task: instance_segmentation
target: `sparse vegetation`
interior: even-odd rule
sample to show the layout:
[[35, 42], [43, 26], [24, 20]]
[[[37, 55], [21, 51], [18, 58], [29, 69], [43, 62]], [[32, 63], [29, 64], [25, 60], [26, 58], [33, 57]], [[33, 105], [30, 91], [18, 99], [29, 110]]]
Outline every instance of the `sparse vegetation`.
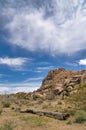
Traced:
[[22, 118], [23, 120], [30, 124], [32, 123], [33, 127], [38, 127], [46, 125], [49, 121], [49, 119], [45, 117], [37, 116], [29, 116], [26, 118]]
[[[0, 95], [0, 130], [45, 130], [74, 130], [86, 130], [86, 85], [84, 85], [80, 84], [80, 81], [78, 82], [77, 83], [78, 77], [77, 75], [81, 72], [68, 71], [61, 69], [63, 70], [59, 70], [51, 71], [51, 74], [46, 77], [50, 77], [44, 80], [44, 86], [42, 86], [39, 90], [32, 93], [20, 93], [8, 95]], [[28, 109], [39, 111], [56, 112], [67, 113], [71, 116], [65, 121], [59, 121], [49, 117], [44, 117], [46, 116], [41, 114], [37, 115], [33, 115], [29, 113], [28, 114], [24, 113], [21, 112]], [[77, 122], [80, 125], [76, 125]], [[84, 78], [83, 82], [85, 80]], [[72, 77], [75, 76], [74, 78]]]
[[78, 123], [82, 123], [86, 122], [86, 111], [82, 111], [80, 110], [76, 112], [75, 115], [75, 121], [73, 122]]
[[65, 100], [70, 104], [72, 103], [72, 105], [75, 109], [86, 110], [86, 85], [81, 86], [78, 90], [77, 94], [75, 93], [74, 93]]
[[0, 130], [14, 130], [14, 129], [16, 126], [14, 122], [10, 121], [6, 121], [3, 125], [3, 126], [0, 127]]
[[5, 108], [9, 108], [11, 106], [11, 102], [3, 102], [3, 107]]
[[1, 107], [0, 112], [0, 116], [2, 114], [3, 110]]

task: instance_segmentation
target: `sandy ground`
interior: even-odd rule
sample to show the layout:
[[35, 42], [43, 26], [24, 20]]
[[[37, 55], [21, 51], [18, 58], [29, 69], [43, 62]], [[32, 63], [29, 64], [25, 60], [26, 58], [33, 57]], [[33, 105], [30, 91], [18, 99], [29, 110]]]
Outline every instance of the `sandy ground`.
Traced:
[[76, 123], [71, 124], [67, 124], [68, 121], [61, 121], [47, 117], [42, 117], [41, 115], [41, 117], [37, 115], [28, 114], [22, 113], [17, 112], [13, 110], [10, 109], [12, 108], [5, 108], [0, 116], [0, 127], [2, 127], [6, 124], [9, 123], [9, 125], [14, 125], [11, 127], [14, 127], [13, 130], [86, 130], [86, 124], [74, 124]]

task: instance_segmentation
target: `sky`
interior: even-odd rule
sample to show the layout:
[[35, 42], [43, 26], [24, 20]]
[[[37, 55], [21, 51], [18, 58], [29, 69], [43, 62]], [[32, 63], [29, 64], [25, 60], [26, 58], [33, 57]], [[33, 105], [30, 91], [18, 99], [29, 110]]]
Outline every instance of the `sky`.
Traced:
[[68, 70], [77, 70], [86, 69], [86, 0], [0, 0], [0, 93], [2, 94], [7, 93], [28, 92], [33, 91], [37, 89], [41, 86], [42, 81], [47, 74], [48, 74], [49, 70], [57, 69], [62, 67]]

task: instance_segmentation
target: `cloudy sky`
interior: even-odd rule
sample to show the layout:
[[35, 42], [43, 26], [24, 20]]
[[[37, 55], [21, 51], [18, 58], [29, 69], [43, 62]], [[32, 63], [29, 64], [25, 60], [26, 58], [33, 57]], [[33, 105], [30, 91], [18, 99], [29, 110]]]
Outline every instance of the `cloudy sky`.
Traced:
[[40, 86], [43, 79], [47, 74], [49, 70], [56, 69], [60, 67], [63, 67], [69, 70], [77, 70], [86, 69], [86, 0], [0, 0], [0, 93], [12, 93], [22, 91], [26, 92], [36, 90]]

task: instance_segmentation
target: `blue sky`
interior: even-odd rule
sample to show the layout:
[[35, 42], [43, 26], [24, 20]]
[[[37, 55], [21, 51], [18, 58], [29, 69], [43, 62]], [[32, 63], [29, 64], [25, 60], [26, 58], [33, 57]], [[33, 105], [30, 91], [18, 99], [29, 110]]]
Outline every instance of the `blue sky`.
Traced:
[[84, 0], [28, 0], [0, 0], [0, 93], [15, 93], [21, 91], [27, 92], [35, 90], [41, 86], [41, 83], [43, 79], [47, 74], [49, 70], [56, 69], [63, 67], [66, 69], [71, 70], [77, 70], [86, 69], [86, 1]]

